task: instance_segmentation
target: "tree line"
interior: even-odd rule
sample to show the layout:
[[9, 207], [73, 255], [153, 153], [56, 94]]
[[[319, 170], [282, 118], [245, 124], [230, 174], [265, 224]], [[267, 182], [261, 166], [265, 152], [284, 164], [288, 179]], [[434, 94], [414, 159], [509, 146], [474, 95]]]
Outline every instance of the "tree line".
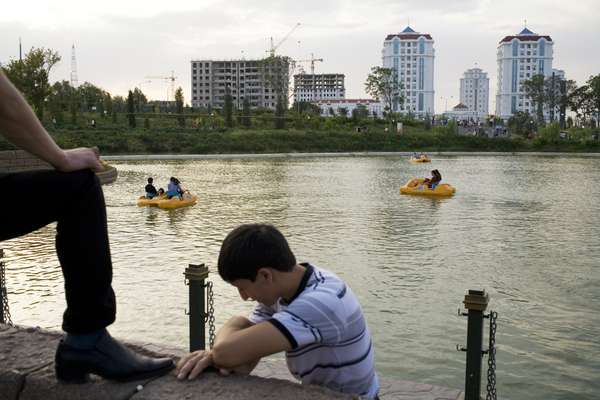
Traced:
[[[74, 88], [69, 81], [64, 80], [49, 84], [50, 72], [61, 59], [58, 53], [50, 49], [32, 48], [22, 60], [11, 60], [1, 67], [10, 79], [26, 98], [42, 121], [47, 114], [54, 124], [59, 126], [66, 122], [76, 124], [82, 113], [96, 113], [102, 118], [111, 117], [115, 123], [119, 114], [126, 113], [129, 127], [137, 127], [136, 114], [162, 111], [156, 105], [150, 106], [145, 94], [137, 87], [129, 91], [127, 97], [112, 94], [88, 81]], [[555, 75], [547, 76], [539, 74], [521, 84], [523, 91], [536, 110], [534, 115], [516, 113], [509, 121], [509, 126], [515, 126], [520, 130], [546, 125], [546, 114], [550, 122], [558, 121], [561, 128], [568, 126], [567, 109], [574, 113], [579, 126], [597, 127], [600, 117], [600, 74], [590, 77], [584, 85], [578, 87], [575, 82]], [[252, 110], [248, 101], [244, 100], [241, 110], [234, 109], [231, 93], [227, 89], [223, 110], [201, 110], [211, 117], [217, 116], [223, 119], [223, 124], [227, 129], [237, 125], [249, 128], [252, 124], [252, 115], [264, 117], [271, 113], [275, 128], [284, 129], [288, 120], [300, 120], [297, 125], [304, 119], [319, 118], [321, 112], [318, 106], [308, 102], [295, 103], [288, 110], [288, 99], [285, 95], [287, 84], [279, 79], [281, 75], [273, 72], [290, 64], [288, 59], [264, 59], [264, 79], [275, 89], [277, 100], [274, 113], [268, 110]], [[394, 69], [376, 66], [372, 68], [365, 83], [365, 92], [382, 102], [384, 107], [384, 121], [390, 123], [412, 117], [391, 111], [403, 105], [402, 86]], [[174, 112], [179, 126], [184, 127], [189, 116], [183, 115], [191, 110], [184, 106], [183, 90], [179, 87], [175, 94], [175, 101], [170, 112]], [[366, 107], [358, 106], [351, 112], [352, 121], [357, 123], [371, 117]], [[348, 116], [348, 109], [339, 109], [338, 114], [344, 118]], [[149, 128], [149, 120], [145, 117], [144, 126]], [[334, 116], [334, 111], [330, 108], [329, 115]], [[378, 119], [374, 113], [372, 119]]]

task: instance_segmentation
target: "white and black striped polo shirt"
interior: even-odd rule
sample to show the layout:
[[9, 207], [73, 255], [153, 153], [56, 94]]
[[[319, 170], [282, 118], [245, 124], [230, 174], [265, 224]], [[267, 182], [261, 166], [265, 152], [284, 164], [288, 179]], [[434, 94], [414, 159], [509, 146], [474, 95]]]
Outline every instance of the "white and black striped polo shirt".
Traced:
[[379, 389], [378, 378], [374, 368], [374, 352], [369, 331], [359, 303], [350, 288], [333, 273], [307, 264], [302, 264], [306, 270], [296, 294], [287, 304], [282, 298], [273, 306], [258, 305], [249, 318], [253, 323], [268, 321], [283, 333], [292, 345], [292, 350], [286, 353], [287, 364], [291, 373], [303, 383], [321, 385], [341, 392], [356, 394], [369, 398], [375, 398]]

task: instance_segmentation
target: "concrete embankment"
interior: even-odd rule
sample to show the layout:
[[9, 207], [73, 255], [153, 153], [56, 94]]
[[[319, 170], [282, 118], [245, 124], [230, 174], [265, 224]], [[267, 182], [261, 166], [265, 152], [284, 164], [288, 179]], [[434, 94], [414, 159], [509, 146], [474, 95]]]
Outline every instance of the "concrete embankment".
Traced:
[[[23, 171], [42, 170], [53, 169], [49, 164], [30, 154], [22, 150], [10, 150], [6, 151], [0, 151], [0, 173], [19, 172]], [[96, 174], [100, 180], [100, 184], [106, 184], [114, 182], [117, 179], [118, 173], [117, 169], [111, 166], [106, 166], [104, 171], [98, 172]]]
[[[88, 383], [79, 385], [58, 383], [54, 372], [54, 353], [61, 333], [42, 330], [35, 328], [16, 327], [0, 324], [0, 400], [51, 400], [80, 399], [93, 400], [108, 399], [157, 400], [203, 399], [246, 400], [258, 399], [297, 400], [346, 399], [354, 398], [320, 387], [303, 385], [293, 382], [284, 364], [280, 361], [263, 360], [251, 376], [233, 376], [223, 377], [213, 373], [208, 373], [193, 381], [179, 381], [171, 374], [158, 378], [127, 383], [115, 383], [95, 377]], [[462, 398], [462, 391], [406, 381], [395, 381], [382, 379], [380, 395], [382, 400], [457, 400]], [[177, 358], [186, 353], [182, 350], [166, 348], [146, 343], [144, 344], [127, 344], [141, 353], [149, 355], [166, 355]]]

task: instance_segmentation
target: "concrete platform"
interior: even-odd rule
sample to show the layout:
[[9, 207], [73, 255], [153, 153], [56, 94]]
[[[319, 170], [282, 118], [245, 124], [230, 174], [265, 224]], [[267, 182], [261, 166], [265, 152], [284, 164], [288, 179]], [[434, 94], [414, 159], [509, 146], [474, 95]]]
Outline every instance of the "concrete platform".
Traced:
[[[57, 381], [54, 372], [54, 354], [61, 333], [41, 330], [36, 328], [14, 327], [0, 324], [0, 400], [52, 400], [75, 399], [98, 400], [102, 399], [167, 400], [221, 399], [226, 400], [251, 400], [256, 399], [299, 400], [350, 399], [355, 397], [342, 394], [317, 386], [300, 385], [294, 381], [283, 362], [272, 360], [263, 360], [251, 376], [235, 376], [223, 377], [214, 373], [208, 373], [193, 381], [180, 382], [171, 374], [158, 378], [127, 383], [117, 383], [94, 377], [90, 383], [78, 385], [74, 384], [64, 384]], [[457, 400], [462, 398], [462, 391], [405, 381], [395, 381], [382, 379], [380, 397], [384, 399], [405, 400]], [[145, 344], [128, 344], [131, 348], [148, 355], [167, 355], [177, 359], [186, 352], [180, 349], [171, 349], [149, 343]]]

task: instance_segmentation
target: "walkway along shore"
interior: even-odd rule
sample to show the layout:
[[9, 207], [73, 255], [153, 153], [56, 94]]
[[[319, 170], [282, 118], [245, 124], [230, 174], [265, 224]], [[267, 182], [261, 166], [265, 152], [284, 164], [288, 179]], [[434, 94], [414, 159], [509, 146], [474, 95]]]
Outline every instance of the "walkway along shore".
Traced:
[[[31, 400], [35, 399], [52, 400], [78, 399], [95, 400], [112, 399], [154, 400], [197, 399], [250, 400], [257, 399], [290, 400], [350, 399], [354, 396], [345, 395], [317, 386], [300, 385], [294, 382], [283, 361], [271, 360], [263, 360], [251, 376], [236, 376], [222, 377], [215, 373], [208, 373], [193, 381], [178, 381], [172, 373], [155, 379], [124, 383], [110, 382], [94, 376], [90, 383], [80, 385], [59, 383], [56, 379], [54, 371], [54, 355], [57, 344], [62, 334], [37, 328], [12, 326], [0, 324], [0, 400]], [[382, 378], [380, 396], [381, 400], [458, 400], [463, 398], [462, 391], [406, 381], [393, 381]], [[177, 359], [186, 353], [180, 349], [170, 349], [149, 343], [127, 345], [146, 355], [167, 355]]]
[[[391, 157], [395, 156], [400, 157], [409, 157], [415, 153], [410, 151], [408, 152], [338, 152], [318, 153], [262, 153], [240, 154], [167, 154], [145, 155], [102, 155], [102, 159], [109, 161], [136, 161], [165, 160], [195, 160], [218, 159], [250, 159], [273, 158], [299, 158], [322, 157]], [[548, 157], [552, 156], [567, 157], [583, 157], [600, 158], [600, 153], [578, 153], [556, 152], [426, 152], [431, 156], [539, 156]]]

